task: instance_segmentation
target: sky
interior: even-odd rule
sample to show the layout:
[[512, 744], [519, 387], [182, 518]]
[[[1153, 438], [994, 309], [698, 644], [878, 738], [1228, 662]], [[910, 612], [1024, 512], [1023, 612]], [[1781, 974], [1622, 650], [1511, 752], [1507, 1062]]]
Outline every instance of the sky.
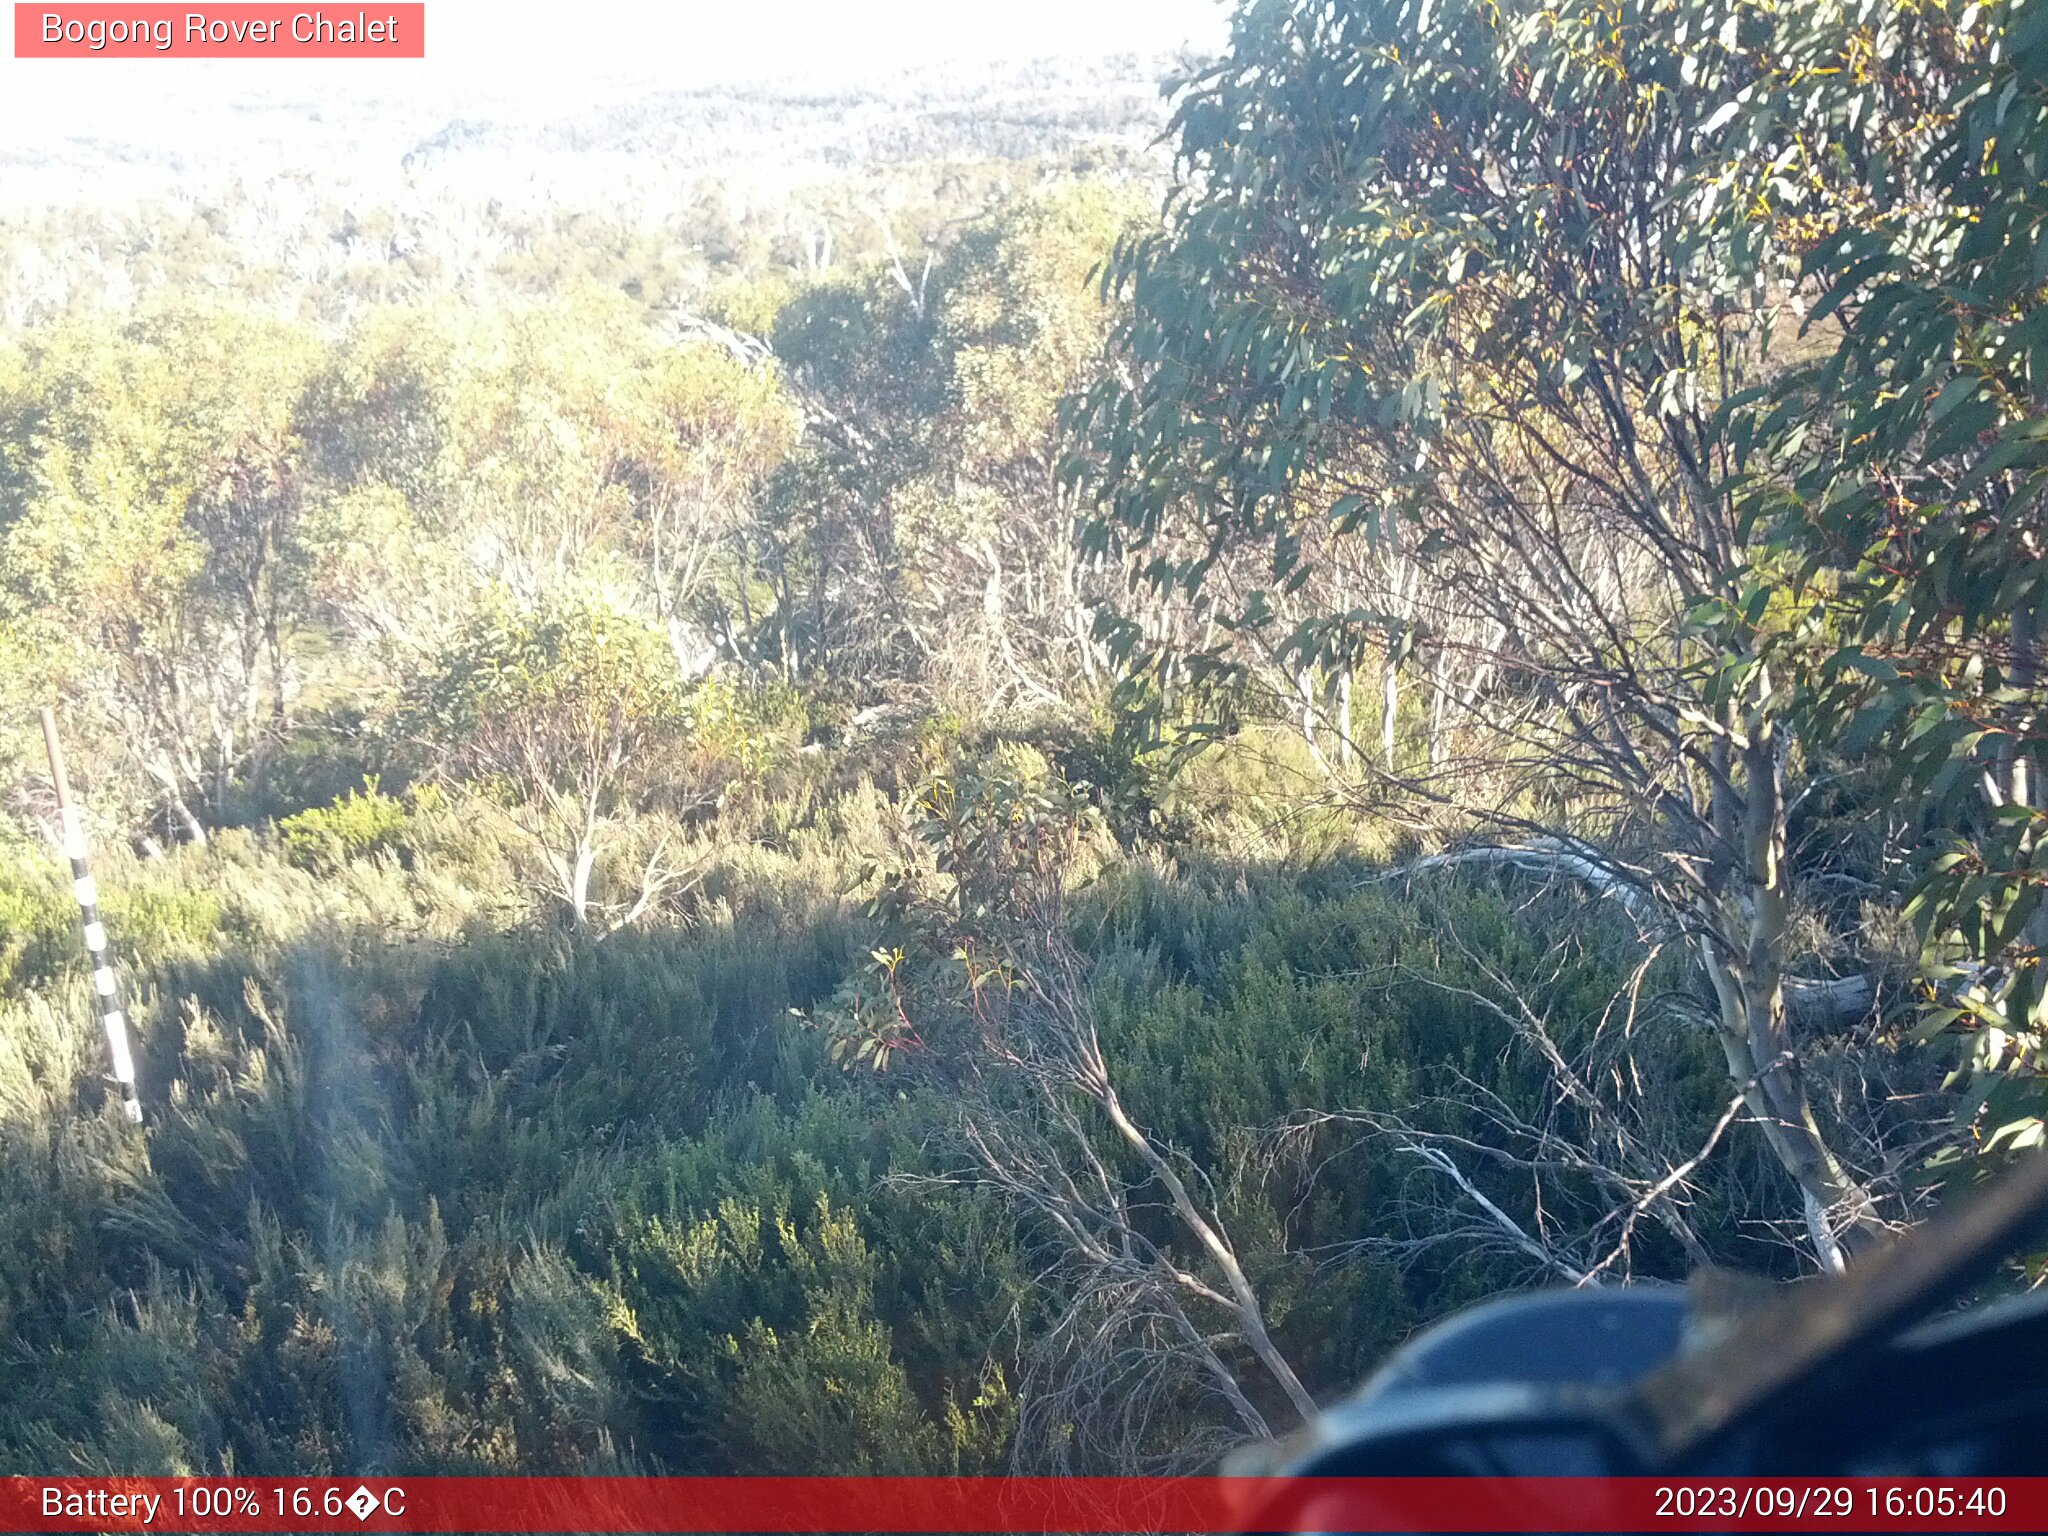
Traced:
[[[177, 133], [179, 121], [288, 93], [357, 96], [424, 107], [521, 98], [540, 108], [608, 96], [637, 87], [790, 77], [844, 83], [905, 68], [1049, 55], [1216, 48], [1225, 29], [1219, 0], [451, 0], [428, 0], [425, 61], [19, 60], [0, 56], [0, 147], [22, 150], [43, 134], [144, 138]], [[360, 5], [330, 0], [329, 12], [352, 14]]]

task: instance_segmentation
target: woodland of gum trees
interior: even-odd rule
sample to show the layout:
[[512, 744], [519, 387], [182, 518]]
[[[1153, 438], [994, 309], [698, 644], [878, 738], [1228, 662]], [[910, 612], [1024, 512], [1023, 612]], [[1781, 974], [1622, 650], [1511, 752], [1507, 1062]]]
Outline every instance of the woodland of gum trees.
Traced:
[[[542, 260], [529, 230], [484, 265], [333, 299], [250, 269], [201, 299], [155, 276], [12, 314], [0, 356], [0, 1460], [14, 1472], [605, 1471], [871, 1472], [1182, 1469], [1298, 1424], [1433, 1316], [1513, 1286], [1841, 1269], [2043, 1134], [2043, 684], [2048, 13], [2044, 0], [1506, 5], [1474, 0], [1247, 0], [1225, 58], [1175, 83], [1169, 182], [994, 166], [893, 217], [849, 193], [780, 256], [742, 240], [688, 273], [631, 239]], [[33, 712], [59, 705], [136, 1031], [146, 1127], [112, 1108]]]

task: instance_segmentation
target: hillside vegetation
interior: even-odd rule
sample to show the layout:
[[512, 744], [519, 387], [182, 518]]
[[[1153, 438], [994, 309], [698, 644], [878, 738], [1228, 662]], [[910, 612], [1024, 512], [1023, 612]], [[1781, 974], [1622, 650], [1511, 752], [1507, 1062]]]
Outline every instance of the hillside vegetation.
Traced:
[[[22, 272], [0, 356], [0, 1470], [25, 1473], [950, 1472], [1183, 1470], [1300, 1423], [1427, 1320], [1508, 1288], [1840, 1270], [2042, 1135], [2044, 422], [2042, 2], [1608, 8], [1360, 3], [1243, 8], [1226, 59], [1175, 84], [1170, 189], [1145, 155], [976, 135], [963, 159], [879, 152], [816, 184], [649, 217], [274, 208], [245, 191], [147, 227], [84, 209], [16, 220], [0, 236]], [[144, 1127], [120, 1114], [35, 720], [56, 705], [135, 1041]]]

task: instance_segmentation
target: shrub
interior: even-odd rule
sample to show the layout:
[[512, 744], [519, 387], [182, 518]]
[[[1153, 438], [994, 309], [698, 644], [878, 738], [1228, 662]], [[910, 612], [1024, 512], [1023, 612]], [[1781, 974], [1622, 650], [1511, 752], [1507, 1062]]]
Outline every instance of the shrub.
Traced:
[[79, 949], [75, 934], [78, 910], [69, 892], [64, 890], [53, 861], [34, 855], [0, 861], [0, 993], [59, 975], [69, 957]]
[[328, 806], [306, 810], [279, 822], [278, 830], [287, 858], [295, 865], [316, 873], [334, 873], [348, 862], [397, 845], [402, 838], [408, 821], [405, 803], [380, 791], [376, 777], [369, 777], [361, 791], [352, 790]]
[[403, 789], [420, 767], [413, 745], [389, 731], [357, 704], [336, 704], [301, 714], [257, 769], [246, 773], [224, 814], [229, 822], [253, 826], [266, 821], [281, 821], [302, 811], [328, 807], [371, 778]]
[[116, 957], [151, 962], [176, 952], [208, 948], [219, 940], [223, 908], [216, 894], [207, 888], [182, 888], [172, 883], [129, 881], [103, 887], [101, 908], [119, 950]]

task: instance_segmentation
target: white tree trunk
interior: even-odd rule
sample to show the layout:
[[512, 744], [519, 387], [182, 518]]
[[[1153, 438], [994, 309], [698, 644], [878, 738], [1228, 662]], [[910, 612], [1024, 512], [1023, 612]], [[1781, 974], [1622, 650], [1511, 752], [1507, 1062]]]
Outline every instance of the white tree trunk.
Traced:
[[1390, 646], [1382, 667], [1381, 733], [1381, 747], [1384, 764], [1388, 771], [1393, 772], [1396, 765], [1398, 709], [1399, 705], [1399, 666]]
[[1351, 765], [1353, 754], [1353, 720], [1352, 707], [1353, 685], [1353, 670], [1348, 661], [1339, 672], [1336, 680], [1338, 753], [1340, 765], [1347, 768]]
[[589, 926], [590, 885], [597, 852], [594, 840], [586, 838], [579, 841], [566, 892], [575, 925], [580, 929]]

